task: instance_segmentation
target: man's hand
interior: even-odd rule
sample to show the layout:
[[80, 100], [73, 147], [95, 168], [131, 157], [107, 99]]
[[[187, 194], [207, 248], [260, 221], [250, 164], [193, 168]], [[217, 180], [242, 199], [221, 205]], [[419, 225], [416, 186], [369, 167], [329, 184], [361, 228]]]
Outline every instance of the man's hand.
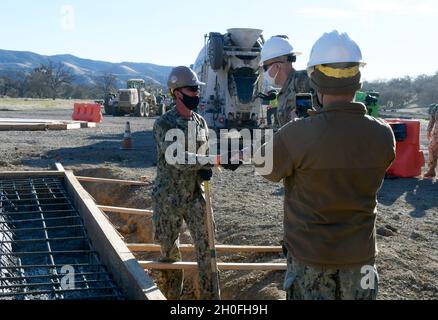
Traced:
[[222, 164], [222, 167], [227, 170], [236, 171], [243, 163], [243, 152], [241, 149], [240, 151], [229, 153], [228, 154], [227, 164]]
[[241, 163], [237, 164], [226, 164], [222, 165], [223, 168], [227, 170], [233, 171], [233, 172], [237, 170], [241, 165]]
[[198, 172], [198, 173], [202, 180], [205, 181], [210, 181], [212, 177], [213, 172], [212, 171], [211, 169], [203, 169]]

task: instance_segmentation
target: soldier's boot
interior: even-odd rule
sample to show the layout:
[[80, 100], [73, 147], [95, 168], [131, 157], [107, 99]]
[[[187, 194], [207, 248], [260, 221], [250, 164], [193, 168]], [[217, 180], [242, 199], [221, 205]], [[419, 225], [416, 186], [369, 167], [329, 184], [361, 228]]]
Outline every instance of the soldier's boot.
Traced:
[[436, 174], [435, 169], [431, 168], [430, 168], [426, 174], [425, 173], [424, 178], [432, 178], [436, 177]]

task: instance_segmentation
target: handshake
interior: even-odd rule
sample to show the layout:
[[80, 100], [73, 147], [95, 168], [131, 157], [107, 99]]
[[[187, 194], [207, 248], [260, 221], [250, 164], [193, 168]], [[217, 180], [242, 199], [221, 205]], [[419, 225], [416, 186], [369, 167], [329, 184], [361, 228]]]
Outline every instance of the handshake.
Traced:
[[218, 156], [218, 161], [217, 165], [227, 170], [236, 171], [243, 163], [243, 152], [244, 151], [240, 150], [239, 151], [231, 152], [226, 153], [228, 154]]
[[[245, 149], [235, 152], [228, 152], [227, 154], [219, 155], [217, 157], [216, 166], [221, 167], [227, 170], [233, 171], [233, 172], [237, 170], [243, 163]], [[212, 176], [212, 170], [210, 169], [203, 169], [199, 171], [199, 175], [203, 181], [210, 181], [210, 180]]]

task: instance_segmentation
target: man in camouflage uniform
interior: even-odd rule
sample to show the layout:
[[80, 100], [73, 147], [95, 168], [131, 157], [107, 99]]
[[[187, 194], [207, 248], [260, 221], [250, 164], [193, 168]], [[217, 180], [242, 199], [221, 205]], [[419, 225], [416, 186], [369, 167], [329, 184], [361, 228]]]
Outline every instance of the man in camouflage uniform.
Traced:
[[296, 110], [296, 104], [295, 97], [297, 93], [310, 93], [309, 80], [306, 71], [297, 71], [293, 68], [293, 64], [296, 60], [296, 56], [301, 53], [295, 51], [286, 36], [274, 36], [267, 41], [264, 45], [261, 54], [261, 65], [264, 71], [264, 76], [269, 83], [274, 87], [282, 87], [278, 97], [278, 108], [277, 117], [279, 125], [282, 126], [298, 117]]
[[426, 178], [434, 178], [436, 175], [435, 169], [437, 165], [438, 153], [438, 103], [431, 108], [430, 114], [430, 118], [427, 131], [427, 136], [429, 143], [429, 168], [428, 172], [423, 176]]
[[[214, 278], [209, 249], [206, 221], [206, 202], [202, 182], [211, 179], [211, 165], [201, 162], [200, 158], [208, 159], [208, 148], [204, 154], [198, 155], [196, 151], [202, 147], [206, 147], [208, 140], [208, 128], [204, 119], [193, 111], [199, 104], [199, 85], [203, 85], [192, 70], [186, 67], [175, 67], [169, 77], [168, 85], [175, 100], [176, 106], [162, 116], [154, 125], [154, 136], [157, 147], [157, 175], [153, 189], [154, 209], [153, 220], [156, 240], [161, 244], [162, 262], [174, 262], [181, 261], [181, 254], [178, 247], [181, 228], [184, 220], [189, 228], [195, 247], [199, 270], [200, 292], [200, 298], [206, 300], [219, 299], [219, 292], [215, 289], [214, 282], [219, 280]], [[184, 163], [170, 164], [166, 157], [166, 151], [175, 141], [166, 141], [166, 134], [173, 129], [180, 129], [184, 134], [185, 142], [183, 159]], [[164, 293], [169, 300], [179, 300], [183, 287], [183, 270], [163, 271]], [[187, 146], [190, 138], [196, 139], [196, 148], [194, 153], [190, 153]], [[190, 157], [195, 160], [195, 164], [187, 164]]]
[[312, 112], [309, 117], [290, 122], [279, 130], [271, 141], [263, 146], [264, 151], [272, 154], [272, 173], [259, 173], [270, 181], [277, 182], [283, 180], [285, 190], [284, 209], [284, 240], [287, 258], [287, 269], [284, 284], [288, 299], [308, 300], [343, 299], [376, 299], [378, 288], [378, 275], [374, 260], [377, 254], [375, 225], [377, 209], [376, 195], [382, 184], [387, 169], [395, 157], [395, 139], [391, 127], [383, 121], [367, 115], [365, 105], [353, 102], [356, 91], [360, 89], [362, 57], [360, 49], [347, 35], [333, 31], [322, 36], [313, 47], [308, 66], [310, 82], [323, 106], [321, 110]]

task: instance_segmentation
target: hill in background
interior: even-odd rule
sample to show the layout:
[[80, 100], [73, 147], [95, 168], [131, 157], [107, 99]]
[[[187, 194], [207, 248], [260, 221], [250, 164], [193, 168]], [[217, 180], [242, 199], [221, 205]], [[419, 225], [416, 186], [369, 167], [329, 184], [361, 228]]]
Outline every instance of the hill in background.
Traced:
[[115, 63], [79, 58], [70, 54], [47, 56], [30, 52], [3, 50], [0, 49], [0, 75], [10, 72], [19, 72], [30, 73], [33, 69], [37, 68], [42, 64], [46, 64], [49, 60], [58, 63], [62, 63], [69, 68], [75, 78], [74, 83], [84, 85], [93, 85], [96, 77], [110, 73], [116, 76], [118, 81], [117, 86], [124, 87], [127, 79], [134, 78], [140, 78], [154, 82], [163, 86], [166, 85], [167, 78], [172, 68], [168, 66], [163, 66], [147, 63], [137, 63], [127, 62]]

